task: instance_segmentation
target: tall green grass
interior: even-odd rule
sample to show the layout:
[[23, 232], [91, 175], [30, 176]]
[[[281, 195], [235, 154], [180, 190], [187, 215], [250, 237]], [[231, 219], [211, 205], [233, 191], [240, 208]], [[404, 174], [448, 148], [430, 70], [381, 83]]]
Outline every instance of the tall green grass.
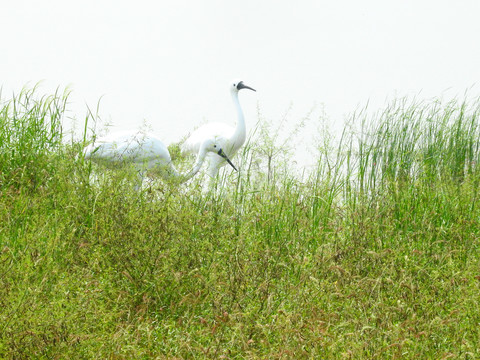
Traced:
[[[136, 175], [128, 170], [110, 171], [93, 185], [89, 180], [93, 167], [76, 156], [84, 143], [62, 143], [61, 122], [67, 100], [59, 94], [33, 101], [36, 92], [28, 92], [29, 102], [21, 101], [22, 96], [3, 103], [2, 116], [2, 175], [0, 203], [0, 357], [7, 358], [429, 358], [476, 358], [480, 356], [480, 295], [478, 206], [479, 102], [421, 102], [399, 99], [371, 118], [364, 111], [353, 115], [342, 136], [335, 140], [328, 134], [319, 134], [318, 165], [301, 179], [290, 168], [286, 145], [264, 137], [273, 132], [255, 131], [235, 161], [240, 173], [226, 173], [214, 191], [206, 191], [201, 176], [179, 188], [159, 181], [137, 193], [129, 182]], [[19, 119], [23, 126], [10, 126]]]
[[3, 186], [10, 185], [14, 186], [27, 185], [32, 188], [40, 186], [46, 178], [45, 173], [55, 171], [55, 165], [50, 163], [50, 154], [60, 147], [62, 140], [62, 122], [67, 104], [68, 92], [61, 94], [57, 92], [51, 96], [35, 97], [36, 88], [29, 89], [25, 88], [18, 95], [7, 101], [2, 101], [0, 112], [0, 179]]

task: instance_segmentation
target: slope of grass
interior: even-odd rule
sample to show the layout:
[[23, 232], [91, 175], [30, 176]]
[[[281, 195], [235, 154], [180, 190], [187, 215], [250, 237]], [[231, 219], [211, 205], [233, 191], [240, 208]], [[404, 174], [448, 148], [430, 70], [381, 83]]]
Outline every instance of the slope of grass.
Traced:
[[399, 100], [372, 119], [362, 120], [363, 113], [354, 116], [359, 128], [319, 148], [317, 168], [302, 181], [288, 173], [288, 167], [269, 158], [266, 172], [257, 150], [248, 144], [236, 161], [241, 173], [228, 175], [216, 192], [206, 192], [200, 177], [179, 189], [160, 182], [138, 194], [127, 180], [135, 175], [126, 170], [108, 173], [93, 185], [89, 181], [93, 167], [76, 155], [83, 144], [63, 144], [60, 122], [67, 98], [56, 95], [33, 102], [34, 93], [25, 92], [3, 106], [0, 120], [2, 124], [0, 206], [0, 358], [298, 358], [480, 358], [480, 291], [478, 181], [479, 131], [478, 104], [422, 104]]

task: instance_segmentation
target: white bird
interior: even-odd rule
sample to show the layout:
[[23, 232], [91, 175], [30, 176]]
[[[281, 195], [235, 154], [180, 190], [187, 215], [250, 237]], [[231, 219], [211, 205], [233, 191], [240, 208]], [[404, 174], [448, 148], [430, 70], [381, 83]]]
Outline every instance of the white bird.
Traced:
[[168, 180], [174, 180], [180, 183], [188, 180], [194, 176], [200, 169], [207, 154], [211, 153], [215, 156], [223, 158], [236, 170], [237, 170], [230, 160], [216, 141], [210, 138], [204, 140], [199, 149], [196, 161], [191, 170], [184, 174], [180, 174], [173, 165], [170, 154], [166, 146], [157, 136], [148, 133], [127, 131], [115, 133], [104, 137], [98, 138], [84, 149], [84, 155], [86, 159], [90, 159], [96, 162], [107, 165], [132, 164], [139, 171], [140, 181], [140, 185], [146, 171], [154, 170], [159, 172], [162, 177]]
[[[238, 118], [236, 127], [231, 126], [224, 123], [209, 123], [198, 128], [188, 137], [182, 146], [182, 153], [194, 153], [198, 152], [202, 143], [206, 139], [215, 139], [225, 153], [231, 160], [244, 143], [246, 138], [246, 130], [245, 119], [238, 97], [238, 92], [243, 89], [257, 90], [245, 85], [241, 80], [233, 80], [230, 85], [230, 90], [234, 104], [236, 108]], [[225, 165], [225, 160], [217, 156], [208, 155], [208, 175], [213, 178], [217, 175], [220, 168]]]

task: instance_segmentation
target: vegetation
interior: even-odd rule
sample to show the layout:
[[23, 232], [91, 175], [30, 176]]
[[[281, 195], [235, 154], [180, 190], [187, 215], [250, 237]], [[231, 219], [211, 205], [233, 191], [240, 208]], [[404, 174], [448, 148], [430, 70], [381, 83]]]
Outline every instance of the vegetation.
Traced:
[[[394, 102], [373, 118], [357, 112], [339, 140], [320, 134], [317, 167], [301, 179], [288, 171], [288, 157], [270, 139], [256, 140], [256, 136], [268, 137], [269, 131], [257, 131], [236, 160], [242, 171], [225, 175], [216, 189], [207, 192], [200, 177], [179, 188], [157, 181], [138, 194], [127, 180], [136, 176], [128, 170], [111, 171], [91, 182], [94, 167], [77, 155], [84, 142], [65, 141], [61, 126], [68, 95], [60, 94], [36, 99], [34, 89], [1, 104], [0, 123], [0, 358], [210, 358], [214, 359], [391, 358], [480, 358], [480, 317], [479, 208], [478, 197], [480, 142], [480, 102], [421, 103], [404, 99]], [[267, 149], [251, 145], [265, 142]]]

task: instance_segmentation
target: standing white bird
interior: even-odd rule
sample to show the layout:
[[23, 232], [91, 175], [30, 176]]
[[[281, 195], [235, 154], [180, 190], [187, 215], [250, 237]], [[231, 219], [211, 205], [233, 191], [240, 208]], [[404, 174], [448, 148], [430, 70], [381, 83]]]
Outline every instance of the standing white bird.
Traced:
[[175, 168], [172, 163], [171, 157], [167, 147], [157, 136], [148, 133], [127, 131], [115, 133], [104, 137], [98, 138], [91, 144], [84, 149], [84, 154], [85, 158], [106, 165], [132, 164], [139, 172], [140, 185], [146, 172], [151, 170], [158, 171], [161, 176], [168, 180], [174, 180], [180, 183], [188, 180], [194, 176], [200, 169], [207, 154], [212, 153], [214, 156], [225, 159], [236, 171], [235, 167], [216, 141], [210, 138], [204, 140], [199, 149], [196, 161], [191, 170], [184, 174], [180, 174]]
[[[256, 90], [246, 85], [240, 80], [233, 80], [230, 85], [230, 91], [237, 113], [238, 119], [235, 127], [222, 123], [209, 123], [198, 128], [189, 136], [182, 146], [182, 152], [187, 153], [194, 153], [198, 152], [203, 141], [208, 138], [213, 139], [217, 142], [231, 160], [244, 143], [246, 138], [246, 130], [245, 119], [238, 97], [238, 92], [242, 89]], [[220, 168], [225, 165], [225, 160], [217, 156], [208, 155], [208, 175], [213, 178], [217, 175]]]

